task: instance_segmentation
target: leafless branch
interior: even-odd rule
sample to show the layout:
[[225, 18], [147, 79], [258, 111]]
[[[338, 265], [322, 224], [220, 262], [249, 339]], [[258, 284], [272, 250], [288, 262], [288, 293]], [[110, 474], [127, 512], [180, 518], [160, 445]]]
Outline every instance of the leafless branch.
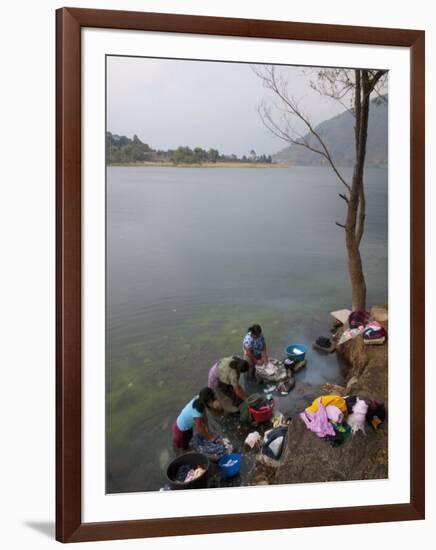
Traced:
[[353, 80], [351, 77], [351, 71], [347, 69], [322, 69], [317, 72], [317, 77], [316, 81], [311, 80], [310, 85], [312, 89], [318, 92], [321, 96], [325, 96], [335, 100], [342, 105], [343, 108], [353, 116], [355, 115], [353, 107], [352, 108], [354, 89], [355, 89]]
[[348, 204], [349, 204], [349, 200], [347, 196], [346, 198], [346, 195], [340, 193], [338, 194], [340, 198], [341, 198]]
[[[285, 107], [284, 111], [288, 119], [285, 132], [282, 125], [278, 124], [274, 119], [270, 110], [264, 105], [260, 107], [259, 111], [262, 121], [265, 125], [273, 134], [282, 139], [293, 144], [305, 147], [313, 152], [322, 156], [325, 158], [339, 179], [349, 192], [351, 191], [350, 186], [343, 177], [336, 166], [323, 139], [310, 122], [308, 117], [303, 113], [296, 100], [287, 93], [287, 82], [282, 76], [278, 75], [274, 66], [264, 66], [262, 71], [257, 66], [252, 69], [261, 79], [265, 87], [273, 92], [281, 101]], [[294, 137], [298, 134], [289, 122], [289, 117], [293, 117], [300, 121], [307, 128], [308, 132], [313, 136], [319, 147], [310, 144], [307, 138], [300, 135], [300, 140]]]

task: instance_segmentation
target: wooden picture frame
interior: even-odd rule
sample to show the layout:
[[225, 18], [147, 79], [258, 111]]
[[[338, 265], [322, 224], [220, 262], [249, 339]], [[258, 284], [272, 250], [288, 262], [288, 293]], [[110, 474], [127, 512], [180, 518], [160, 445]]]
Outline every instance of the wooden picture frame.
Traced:
[[[424, 519], [425, 502], [424, 391], [424, 307], [425, 240], [424, 153], [424, 74], [425, 36], [423, 31], [224, 18], [70, 8], [61, 8], [56, 13], [56, 268], [56, 394], [57, 401], [56, 412], [56, 539], [62, 542], [70, 542], [258, 530], [374, 522]], [[88, 27], [229, 36], [404, 47], [410, 49], [411, 69], [411, 141], [410, 146], [411, 164], [411, 349], [410, 364], [411, 374], [410, 413], [411, 417], [410, 450], [410, 502], [399, 504], [222, 515], [92, 523], [82, 523], [81, 420], [81, 268], [81, 29]]]

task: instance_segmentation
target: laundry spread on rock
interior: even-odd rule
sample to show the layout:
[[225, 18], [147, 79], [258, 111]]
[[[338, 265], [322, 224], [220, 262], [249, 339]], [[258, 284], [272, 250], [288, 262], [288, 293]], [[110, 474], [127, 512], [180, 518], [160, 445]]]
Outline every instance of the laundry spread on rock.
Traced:
[[386, 413], [384, 404], [371, 400], [367, 403], [365, 399], [361, 398], [357, 395], [343, 397], [335, 395], [324, 395], [315, 399], [310, 406], [300, 413], [300, 417], [308, 429], [319, 437], [327, 439], [337, 446], [341, 444], [347, 439], [350, 434], [353, 435], [360, 431], [365, 435], [366, 431], [365, 426], [369, 424], [376, 430], [385, 419]]

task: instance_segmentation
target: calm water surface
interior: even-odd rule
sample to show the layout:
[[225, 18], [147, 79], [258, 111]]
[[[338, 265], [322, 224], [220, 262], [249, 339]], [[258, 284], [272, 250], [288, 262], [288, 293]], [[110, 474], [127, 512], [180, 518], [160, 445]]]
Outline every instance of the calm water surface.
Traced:
[[[328, 312], [350, 306], [350, 289], [347, 273], [343, 230], [333, 222], [344, 222], [345, 204], [337, 195], [344, 190], [329, 168], [301, 167], [266, 169], [219, 168], [214, 169], [109, 167], [107, 178], [107, 492], [155, 491], [164, 485], [166, 464], [171, 457], [171, 426], [180, 409], [207, 381], [207, 371], [218, 357], [241, 353], [241, 341], [249, 324], [261, 323], [272, 356], [282, 358], [285, 345], [297, 342], [308, 346], [318, 335], [327, 335], [331, 319]], [[368, 290], [368, 304], [387, 303], [387, 169], [366, 170], [367, 222], [362, 247]], [[341, 369], [336, 357], [310, 353], [308, 367], [297, 375], [297, 383], [341, 382]], [[287, 399], [292, 409], [292, 392]], [[351, 177], [350, 170], [344, 169], [344, 175]]]

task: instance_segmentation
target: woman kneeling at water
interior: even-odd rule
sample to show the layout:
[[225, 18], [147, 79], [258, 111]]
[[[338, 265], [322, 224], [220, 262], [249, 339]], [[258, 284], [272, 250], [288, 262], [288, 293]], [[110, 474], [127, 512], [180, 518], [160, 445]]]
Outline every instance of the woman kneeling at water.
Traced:
[[176, 447], [180, 449], [187, 449], [190, 441], [193, 436], [194, 428], [196, 432], [208, 440], [219, 441], [218, 436], [209, 431], [207, 416], [207, 409], [213, 409], [216, 401], [216, 397], [214, 392], [210, 387], [205, 387], [183, 408], [173, 426], [172, 432], [173, 436], [173, 442]]
[[218, 399], [220, 399], [220, 392], [229, 396], [235, 405], [238, 399], [244, 401], [246, 396], [239, 383], [240, 374], [248, 371], [249, 366], [248, 362], [236, 356], [232, 356], [230, 357], [226, 357], [217, 362], [209, 371], [208, 380], [208, 386], [217, 392]]

